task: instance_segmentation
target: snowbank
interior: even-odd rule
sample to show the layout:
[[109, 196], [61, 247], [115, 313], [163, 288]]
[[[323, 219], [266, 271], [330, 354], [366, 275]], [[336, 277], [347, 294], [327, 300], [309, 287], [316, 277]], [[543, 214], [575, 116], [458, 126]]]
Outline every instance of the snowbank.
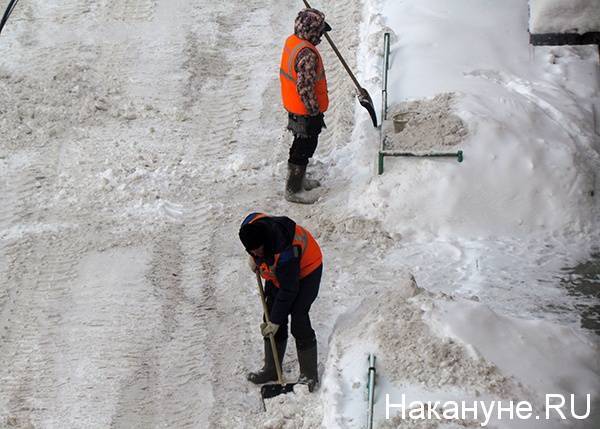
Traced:
[[335, 207], [347, 206], [348, 215], [358, 215], [382, 221], [388, 230], [399, 233], [446, 234], [472, 237], [521, 234], [534, 232], [587, 233], [599, 230], [600, 204], [598, 197], [600, 160], [594, 110], [600, 106], [597, 50], [592, 47], [566, 48], [531, 48], [528, 43], [527, 25], [528, 13], [525, 1], [509, 0], [500, 9], [489, 2], [453, 2], [452, 7], [440, 0], [370, 2], [365, 6], [372, 18], [366, 21], [363, 31], [365, 35], [363, 78], [371, 94], [378, 95], [381, 89], [381, 67], [382, 35], [387, 25], [393, 30], [389, 86], [389, 104], [430, 98], [443, 93], [457, 93], [456, 112], [467, 125], [470, 135], [455, 148], [464, 150], [465, 160], [461, 165], [453, 159], [386, 158], [385, 174], [377, 177], [374, 169], [378, 133], [371, 128], [363, 111], [356, 113], [359, 124], [354, 141], [335, 150], [332, 155], [335, 177], [340, 176], [353, 188], [351, 196], [344, 193], [332, 201]]
[[530, 20], [529, 22], [530, 32], [539, 34], [548, 33], [574, 33], [583, 34], [587, 32], [596, 32], [600, 31], [600, 3], [596, 0], [530, 0]]
[[[456, 339], [482, 358], [494, 363], [501, 372], [516, 379], [540, 398], [547, 393], [567, 395], [575, 394], [576, 398], [583, 399], [587, 393], [592, 394], [593, 402], [593, 414], [586, 423], [598, 422], [600, 418], [600, 366], [598, 338], [569, 328], [538, 320], [523, 320], [500, 315], [487, 306], [474, 301], [446, 298], [425, 305], [427, 323], [440, 335]], [[583, 408], [581, 401], [578, 405]]]
[[[436, 422], [428, 422], [429, 426], [419, 426], [417, 421], [403, 421], [397, 416], [386, 421], [386, 393], [391, 403], [400, 403], [402, 393], [411, 401], [475, 401], [531, 401], [535, 413], [542, 415], [546, 393], [575, 394], [577, 399], [591, 392], [596, 411], [600, 392], [600, 366], [597, 340], [581, 337], [571, 330], [544, 322], [520, 320], [499, 315], [486, 306], [477, 302], [430, 294], [417, 287], [413, 279], [404, 279], [396, 288], [383, 291], [365, 300], [359, 308], [339, 321], [333, 337], [323, 384], [324, 416], [323, 426], [329, 428], [364, 428], [367, 407], [365, 391], [368, 353], [376, 353], [378, 378], [375, 409], [376, 427], [435, 427]], [[494, 427], [505, 428], [523, 427], [530, 428], [576, 427], [592, 427], [596, 414], [577, 426], [577, 421], [562, 422], [555, 420], [526, 421], [494, 419]], [[453, 422], [468, 427], [479, 427], [482, 418]], [[586, 404], [577, 402], [579, 412]]]
[[[541, 281], [561, 269], [558, 253], [572, 255], [600, 234], [600, 203], [598, 199], [600, 160], [595, 114], [600, 104], [597, 50], [593, 47], [534, 47], [529, 46], [527, 1], [506, 0], [501, 7], [493, 2], [426, 0], [366, 0], [360, 53], [361, 79], [379, 104], [383, 32], [392, 32], [389, 105], [441, 99], [440, 94], [457, 94], [453, 112], [468, 126], [468, 136], [454, 148], [464, 150], [466, 160], [386, 159], [385, 174], [376, 177], [375, 160], [379, 136], [359, 106], [353, 141], [339, 143], [330, 155], [331, 176], [350, 191], [334, 194], [325, 204], [338, 218], [365, 218], [379, 224], [399, 245], [382, 260], [383, 267], [409, 265], [426, 291], [454, 291], [448, 294], [424, 292], [408, 279], [394, 287], [380, 287], [358, 307], [339, 319], [332, 336], [322, 390], [325, 428], [356, 428], [365, 426], [367, 354], [376, 353], [379, 378], [375, 412], [378, 427], [438, 427], [436, 422], [401, 422], [397, 417], [385, 422], [385, 393], [397, 404], [403, 392], [413, 400], [530, 400], [536, 415], [543, 415], [546, 393], [576, 394], [578, 411], [587, 393], [592, 394], [592, 416], [583, 422], [550, 420], [493, 420], [493, 428], [597, 427], [600, 386], [598, 339], [585, 337], [580, 331], [541, 320], [562, 297], [555, 276], [543, 286]], [[480, 421], [455, 421], [461, 427], [480, 427]], [[435, 147], [434, 132], [424, 146]], [[523, 318], [507, 316], [519, 312]]]

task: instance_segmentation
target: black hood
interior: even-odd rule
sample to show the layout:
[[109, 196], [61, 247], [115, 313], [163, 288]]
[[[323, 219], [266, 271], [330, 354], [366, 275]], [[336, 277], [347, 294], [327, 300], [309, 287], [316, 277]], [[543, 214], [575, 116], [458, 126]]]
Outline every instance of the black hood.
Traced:
[[295, 229], [296, 223], [288, 217], [283, 216], [281, 217], [275, 217], [263, 218], [256, 221], [257, 223], [261, 223], [265, 226], [267, 233], [267, 240], [265, 240], [264, 249], [266, 255], [271, 256], [277, 253], [280, 253], [287, 248], [292, 245], [293, 240], [295, 233]]

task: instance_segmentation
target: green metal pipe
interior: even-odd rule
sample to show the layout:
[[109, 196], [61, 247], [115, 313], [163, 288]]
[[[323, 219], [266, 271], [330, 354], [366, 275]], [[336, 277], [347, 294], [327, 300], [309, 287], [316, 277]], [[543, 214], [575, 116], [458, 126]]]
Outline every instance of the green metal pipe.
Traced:
[[384, 97], [382, 97], [383, 111], [383, 120], [387, 120], [387, 98], [388, 76], [389, 66], [390, 44], [390, 33], [384, 33], [384, 52], [383, 71], [384, 75], [383, 84], [383, 93]]
[[374, 354], [370, 354], [368, 359], [369, 363], [368, 376], [368, 404], [367, 427], [368, 429], [372, 429], [373, 425], [373, 410], [374, 404], [375, 382], [376, 371], [375, 366], [376, 358]]
[[[461, 163], [464, 159], [463, 151], [461, 150], [450, 153], [417, 153], [401, 151], [384, 150], [385, 137], [383, 131], [383, 126], [379, 127], [380, 135], [380, 148], [378, 154], [377, 168], [379, 176], [384, 173], [384, 157], [389, 156], [398, 157], [402, 156], [407, 157], [456, 157], [458, 162]], [[390, 33], [384, 33], [384, 40], [383, 65], [382, 100], [382, 123], [387, 120], [388, 102], [388, 94], [387, 90], [388, 80], [388, 73], [390, 65], [389, 61], [390, 53]]]
[[444, 153], [414, 153], [410, 152], [390, 151], [382, 151], [379, 153], [380, 157], [390, 156], [399, 157], [401, 156], [406, 157], [456, 157], [459, 163], [464, 160], [463, 150], [459, 150], [458, 152]]

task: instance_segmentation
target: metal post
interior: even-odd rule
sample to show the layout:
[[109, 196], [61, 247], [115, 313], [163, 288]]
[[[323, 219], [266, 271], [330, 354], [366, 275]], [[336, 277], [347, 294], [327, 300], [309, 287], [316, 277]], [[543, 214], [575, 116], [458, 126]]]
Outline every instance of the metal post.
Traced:
[[417, 153], [397, 151], [385, 151], [382, 155], [396, 157], [419, 157], [423, 158], [430, 157], [450, 157], [457, 158], [457, 162], [463, 162], [464, 158], [463, 150], [460, 150], [456, 152], [440, 153]]
[[368, 360], [369, 360], [368, 381], [368, 405], [367, 428], [372, 429], [373, 425], [373, 409], [374, 403], [375, 381], [376, 370], [375, 367], [375, 363], [376, 359], [374, 354], [370, 354]]
[[385, 149], [386, 136], [384, 134], [383, 122], [387, 120], [388, 104], [388, 93], [387, 89], [390, 64], [390, 33], [384, 33], [383, 71], [382, 88], [382, 122], [379, 128], [380, 134], [380, 148], [379, 146], [377, 165], [378, 175], [382, 175], [384, 171], [384, 160], [386, 156], [399, 157], [455, 157], [460, 164], [464, 159], [464, 155], [462, 149], [455, 152], [425, 153], [418, 153], [402, 151], [388, 150]]
[[383, 121], [387, 120], [387, 102], [388, 98], [387, 89], [388, 77], [390, 46], [390, 33], [384, 33], [384, 45], [383, 70], [382, 95], [382, 122], [379, 129], [380, 133], [380, 146], [378, 156], [378, 175], [383, 174], [384, 168], [384, 153], [383, 155], [384, 148]]
[[389, 66], [390, 44], [390, 33], [384, 33], [384, 59], [383, 70], [384, 68], [383, 91], [385, 96], [383, 100], [382, 99], [383, 105], [383, 120], [387, 120], [387, 96], [388, 76]]

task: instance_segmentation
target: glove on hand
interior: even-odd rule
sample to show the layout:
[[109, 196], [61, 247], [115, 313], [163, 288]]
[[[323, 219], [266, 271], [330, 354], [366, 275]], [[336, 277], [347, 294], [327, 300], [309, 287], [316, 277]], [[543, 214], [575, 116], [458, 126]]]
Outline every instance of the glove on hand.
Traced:
[[265, 337], [269, 336], [271, 334], [275, 335], [280, 325], [269, 322], [267, 323], [261, 323], [260, 327], [261, 331], [261, 334]]
[[248, 265], [250, 269], [253, 273], [256, 273], [257, 269], [257, 266], [254, 259], [251, 255], [249, 255], [248, 260]]

